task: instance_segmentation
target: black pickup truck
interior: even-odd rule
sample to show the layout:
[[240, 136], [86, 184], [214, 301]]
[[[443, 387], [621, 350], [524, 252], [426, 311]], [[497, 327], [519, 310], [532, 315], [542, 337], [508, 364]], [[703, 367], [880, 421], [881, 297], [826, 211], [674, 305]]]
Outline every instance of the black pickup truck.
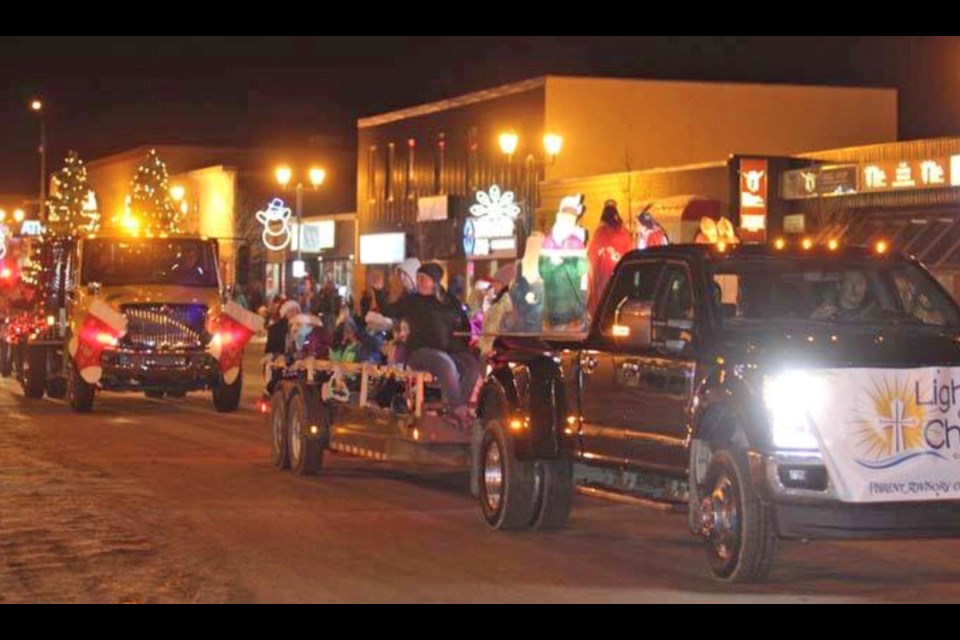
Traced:
[[738, 583], [763, 580], [772, 568], [779, 540], [944, 538], [960, 535], [960, 307], [916, 260], [889, 252], [883, 244], [873, 250], [781, 245], [774, 247], [673, 247], [629, 254], [619, 265], [588, 335], [575, 340], [528, 337], [500, 338], [480, 398], [481, 427], [474, 432], [474, 485], [486, 522], [498, 531], [566, 526], [575, 487], [605, 496], [687, 508], [691, 532], [705, 539], [709, 565], [717, 579]]

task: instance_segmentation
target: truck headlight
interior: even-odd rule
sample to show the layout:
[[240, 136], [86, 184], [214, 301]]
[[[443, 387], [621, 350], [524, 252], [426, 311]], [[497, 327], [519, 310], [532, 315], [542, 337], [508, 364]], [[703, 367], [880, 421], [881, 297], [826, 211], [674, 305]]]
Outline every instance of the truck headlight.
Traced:
[[819, 412], [827, 398], [827, 388], [825, 380], [809, 372], [794, 371], [771, 377], [766, 377], [764, 384], [764, 399], [772, 428], [774, 445], [777, 449], [801, 451], [819, 451], [819, 444], [811, 424], [811, 414]]

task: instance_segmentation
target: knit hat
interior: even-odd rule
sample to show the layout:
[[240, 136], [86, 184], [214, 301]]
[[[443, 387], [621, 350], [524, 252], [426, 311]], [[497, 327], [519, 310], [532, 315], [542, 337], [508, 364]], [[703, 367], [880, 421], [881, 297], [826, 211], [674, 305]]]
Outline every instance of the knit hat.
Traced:
[[422, 274], [433, 280], [439, 287], [442, 283], [445, 273], [443, 269], [440, 265], [433, 263], [424, 265], [418, 270], [418, 275]]
[[421, 263], [417, 258], [412, 258], [405, 261], [397, 267], [397, 271], [408, 277], [411, 285], [415, 286], [418, 272], [421, 267]]

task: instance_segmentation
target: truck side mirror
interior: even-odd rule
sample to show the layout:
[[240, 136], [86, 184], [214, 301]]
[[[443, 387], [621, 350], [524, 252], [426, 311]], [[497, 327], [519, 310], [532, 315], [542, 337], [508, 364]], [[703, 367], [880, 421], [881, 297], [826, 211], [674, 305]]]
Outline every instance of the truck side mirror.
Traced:
[[633, 349], [647, 349], [652, 347], [653, 306], [651, 302], [625, 300], [617, 310], [615, 323], [612, 330], [612, 334], [618, 346]]

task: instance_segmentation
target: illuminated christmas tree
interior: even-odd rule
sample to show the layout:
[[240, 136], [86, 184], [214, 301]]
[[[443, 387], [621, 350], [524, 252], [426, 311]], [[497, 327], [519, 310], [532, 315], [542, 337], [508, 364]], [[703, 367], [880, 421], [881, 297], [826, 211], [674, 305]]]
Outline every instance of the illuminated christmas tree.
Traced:
[[53, 236], [69, 236], [84, 235], [98, 231], [100, 224], [100, 217], [94, 192], [89, 187], [86, 168], [76, 152], [72, 150], [67, 157], [63, 168], [54, 175], [51, 195], [47, 203], [48, 209], [47, 232]]
[[180, 212], [171, 198], [168, 172], [165, 163], [160, 159], [155, 150], [151, 150], [145, 160], [138, 168], [131, 185], [131, 190], [128, 200], [129, 210], [122, 225], [131, 230], [139, 230], [158, 233], [180, 233]]

